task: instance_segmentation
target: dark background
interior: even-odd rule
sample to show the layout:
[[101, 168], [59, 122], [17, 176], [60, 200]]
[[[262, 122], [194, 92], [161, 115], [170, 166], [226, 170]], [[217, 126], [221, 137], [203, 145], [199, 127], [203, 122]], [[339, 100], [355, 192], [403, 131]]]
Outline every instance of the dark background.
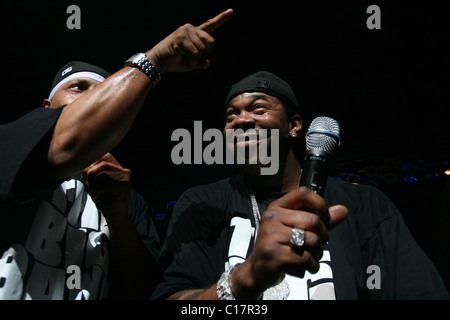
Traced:
[[[146, 1], [80, 2], [65, 1], [7, 2], [0, 7], [2, 76], [0, 124], [11, 121], [41, 104], [48, 95], [53, 77], [61, 66], [71, 60], [83, 60], [103, 67], [111, 72], [117, 71], [132, 54], [147, 50], [184, 23], [199, 24], [230, 7], [236, 10], [233, 18], [213, 34], [216, 40], [211, 67], [207, 70], [180, 74], [166, 74], [156, 89], [152, 91], [127, 137], [113, 152], [121, 164], [134, 172], [135, 186], [150, 202], [155, 222], [163, 238], [173, 204], [182, 191], [197, 184], [211, 182], [234, 172], [232, 167], [223, 165], [173, 165], [169, 153], [177, 143], [171, 141], [171, 133], [178, 128], [193, 129], [194, 120], [202, 120], [204, 131], [209, 128], [222, 128], [224, 123], [223, 102], [230, 85], [244, 76], [262, 69], [276, 73], [292, 85], [302, 106], [305, 128], [317, 116], [328, 116], [337, 120], [341, 127], [342, 145], [336, 157], [333, 175], [340, 179], [373, 185], [387, 194], [401, 210], [410, 229], [420, 245], [436, 265], [450, 289], [450, 177], [443, 173], [449, 168], [449, 44], [448, 7], [433, 1], [315, 1], [311, 4], [295, 1]], [[67, 6], [77, 4], [81, 10], [81, 30], [69, 30], [66, 26]], [[366, 26], [367, 6], [377, 4], [381, 10], [381, 30], [369, 30]]]

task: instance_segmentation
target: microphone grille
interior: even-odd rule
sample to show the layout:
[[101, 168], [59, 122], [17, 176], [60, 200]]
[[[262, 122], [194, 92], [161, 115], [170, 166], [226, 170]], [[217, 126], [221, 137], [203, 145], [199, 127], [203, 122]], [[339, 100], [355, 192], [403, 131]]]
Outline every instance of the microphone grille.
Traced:
[[306, 134], [306, 150], [317, 149], [327, 152], [334, 153], [340, 144], [340, 128], [338, 123], [334, 119], [327, 117], [316, 117], [312, 122]]

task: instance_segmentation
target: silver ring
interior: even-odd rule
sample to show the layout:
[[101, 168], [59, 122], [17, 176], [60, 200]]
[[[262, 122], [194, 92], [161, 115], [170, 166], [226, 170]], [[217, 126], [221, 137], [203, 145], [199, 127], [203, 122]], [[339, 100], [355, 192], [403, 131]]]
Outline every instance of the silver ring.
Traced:
[[292, 231], [290, 239], [290, 243], [295, 247], [301, 247], [304, 245], [305, 241], [305, 230], [297, 228], [293, 228]]

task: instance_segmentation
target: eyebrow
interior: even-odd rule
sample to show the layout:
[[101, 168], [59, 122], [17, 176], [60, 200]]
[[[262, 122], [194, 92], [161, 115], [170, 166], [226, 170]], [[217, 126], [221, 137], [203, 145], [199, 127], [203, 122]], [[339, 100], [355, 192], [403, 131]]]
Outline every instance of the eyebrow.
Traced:
[[[247, 97], [246, 100], [250, 100], [251, 104], [252, 103], [258, 100], [263, 100], [269, 102], [269, 99], [267, 95], [259, 94], [255, 93]], [[235, 99], [232, 99], [230, 102], [228, 107], [233, 107], [234, 102], [235, 104]]]
[[69, 86], [73, 84], [78, 84], [89, 87], [96, 84], [97, 82], [94, 80], [87, 78], [76, 78], [68, 82], [68, 84]]

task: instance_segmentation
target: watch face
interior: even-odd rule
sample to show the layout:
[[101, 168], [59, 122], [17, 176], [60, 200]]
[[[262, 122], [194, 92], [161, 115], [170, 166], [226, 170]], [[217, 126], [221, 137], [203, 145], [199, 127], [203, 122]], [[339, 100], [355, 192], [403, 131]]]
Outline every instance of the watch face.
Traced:
[[137, 63], [142, 57], [142, 55], [146, 55], [142, 53], [138, 53], [134, 55], [127, 60], [125, 61], [126, 65], [134, 64], [138, 64]]
[[136, 54], [134, 58], [135, 58], [135, 61], [138, 61], [144, 58], [146, 58], [146, 55], [143, 53], [138, 53], [140, 54]]

